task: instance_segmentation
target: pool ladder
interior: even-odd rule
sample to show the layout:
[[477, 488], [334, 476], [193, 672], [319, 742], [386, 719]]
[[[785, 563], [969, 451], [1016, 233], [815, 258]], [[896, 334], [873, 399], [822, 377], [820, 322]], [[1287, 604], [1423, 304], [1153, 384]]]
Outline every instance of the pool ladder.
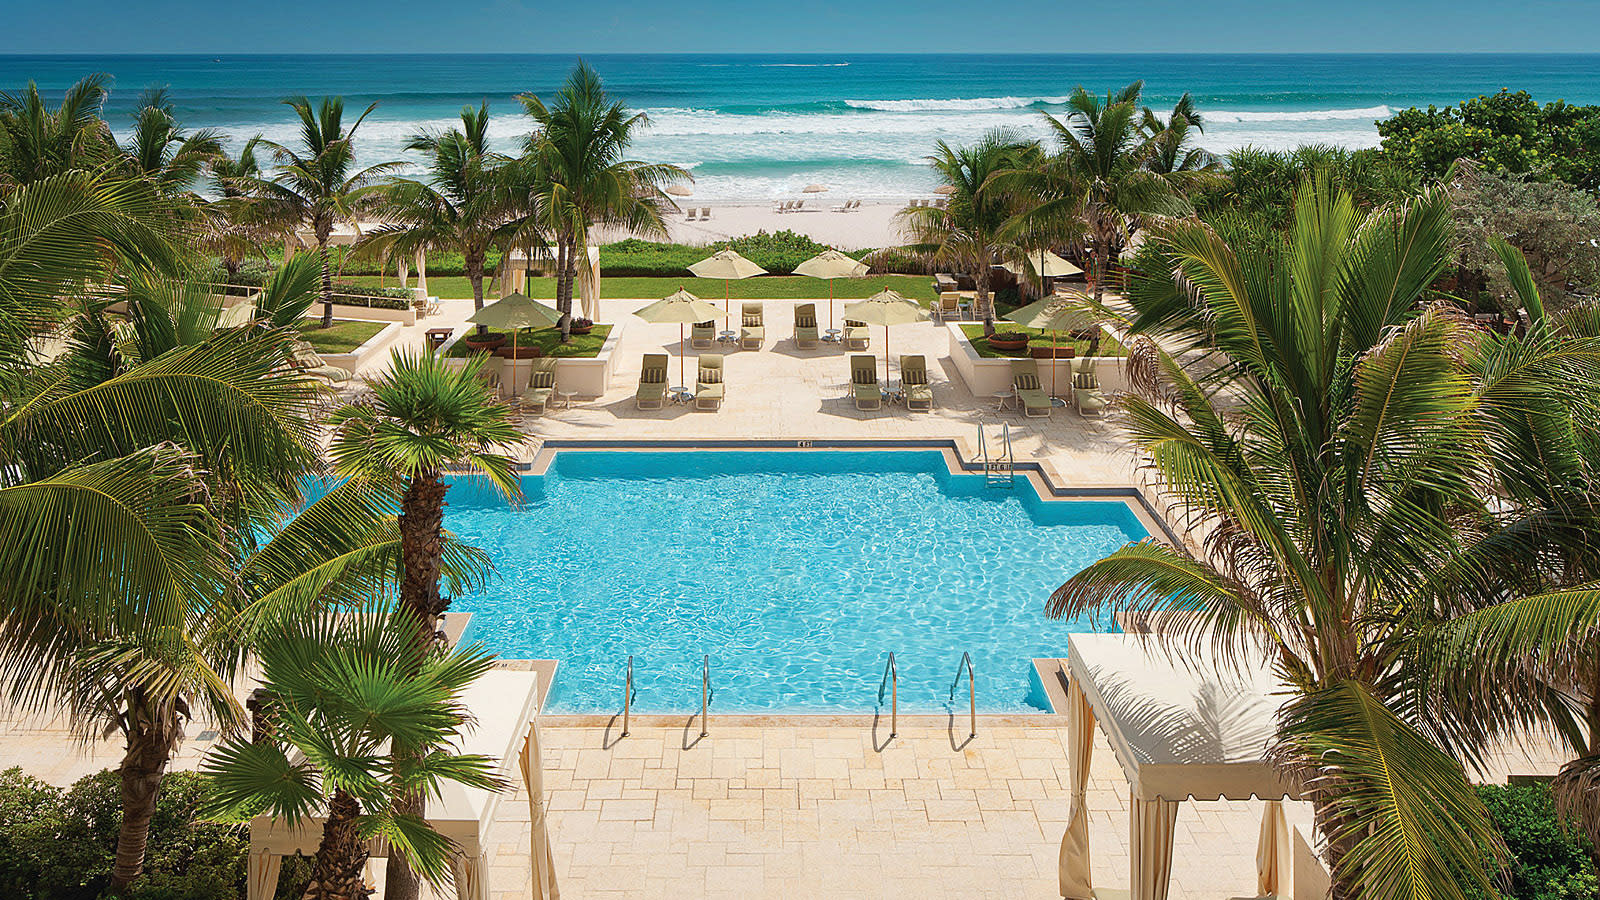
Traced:
[[[699, 736], [703, 738], [708, 735], [708, 717], [709, 703], [715, 697], [709, 676], [709, 653], [703, 656], [702, 677], [702, 701], [700, 715], [701, 730]], [[627, 659], [625, 680], [622, 737], [627, 737], [630, 731], [631, 703], [636, 697], [633, 674], [633, 656], [629, 655]]]
[[897, 737], [898, 695], [898, 673], [894, 654], [891, 650], [889, 654], [878, 694], [878, 703], [881, 708], [883, 702], [885, 690], [889, 690], [891, 701], [891, 724], [889, 737], [890, 741]]
[[[895, 654], [891, 651], [888, 657], [878, 693], [878, 703], [880, 707], [883, 703], [885, 692], [889, 692], [891, 711], [890, 740], [897, 738], [898, 706], [898, 673]], [[950, 699], [953, 704], [964, 673], [969, 689], [969, 739], [976, 737], [976, 691], [974, 670], [969, 652], [963, 652], [950, 691]]]
[[1003, 423], [1001, 438], [1002, 446], [998, 456], [991, 458], [987, 446], [985, 433], [981, 422], [978, 426], [978, 455], [982, 463], [987, 486], [1009, 488], [1013, 486], [1014, 466], [1014, 457], [1008, 423]]
[[961, 682], [963, 671], [965, 673], [969, 687], [969, 739], [976, 737], [976, 725], [975, 678], [971, 658], [969, 652], [963, 652], [950, 692], [950, 701], [954, 703], [956, 692]]

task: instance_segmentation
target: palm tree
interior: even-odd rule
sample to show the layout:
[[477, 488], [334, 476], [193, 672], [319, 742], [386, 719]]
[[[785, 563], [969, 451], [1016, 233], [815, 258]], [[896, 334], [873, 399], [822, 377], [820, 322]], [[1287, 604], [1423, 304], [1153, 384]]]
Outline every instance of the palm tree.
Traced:
[[428, 180], [398, 179], [383, 188], [381, 213], [397, 225], [377, 232], [366, 244], [384, 252], [410, 252], [429, 247], [458, 247], [463, 254], [464, 267], [473, 289], [475, 309], [484, 308], [483, 284], [489, 251], [511, 233], [514, 207], [505, 170], [510, 159], [489, 149], [487, 136], [489, 117], [486, 103], [476, 110], [466, 106], [461, 113], [462, 128], [439, 133], [425, 132], [412, 137], [407, 148], [428, 155]]
[[1052, 617], [1109, 609], [1185, 611], [1168, 622], [1175, 646], [1208, 646], [1239, 658], [1262, 650], [1287, 689], [1274, 752], [1309, 795], [1327, 848], [1336, 898], [1462, 898], [1474, 890], [1493, 893], [1484, 853], [1503, 846], [1458, 758], [1476, 758], [1487, 739], [1536, 714], [1494, 697], [1516, 661], [1552, 650], [1600, 620], [1600, 592], [1581, 588], [1505, 598], [1485, 590], [1496, 578], [1493, 566], [1475, 565], [1468, 546], [1494, 530], [1483, 473], [1497, 446], [1483, 434], [1488, 417], [1538, 416], [1549, 386], [1594, 363], [1580, 354], [1543, 347], [1473, 373], [1460, 354], [1476, 340], [1473, 330], [1447, 311], [1418, 304], [1451, 260], [1450, 209], [1440, 189], [1368, 215], [1323, 183], [1300, 190], [1291, 231], [1266, 249], [1240, 253], [1196, 220], [1160, 223], [1151, 237], [1172, 260], [1172, 271], [1140, 277], [1181, 278], [1203, 315], [1180, 326], [1206, 329], [1215, 352], [1208, 360], [1169, 355], [1153, 340], [1138, 348], [1141, 390], [1122, 410], [1127, 432], [1207, 539], [1202, 559], [1151, 541], [1126, 546], [1069, 579], [1049, 600]]
[[326, 814], [306, 896], [318, 900], [365, 900], [364, 868], [369, 841], [379, 837], [407, 858], [435, 886], [449, 881], [453, 844], [417, 815], [403, 809], [404, 801], [415, 793], [435, 794], [447, 782], [493, 791], [503, 788], [489, 757], [457, 753], [452, 748], [471, 720], [462, 695], [493, 664], [493, 657], [475, 648], [447, 653], [430, 649], [420, 660], [410, 617], [371, 605], [359, 614], [292, 619], [264, 636], [257, 651], [273, 728], [263, 741], [237, 737], [216, 746], [201, 769], [212, 787], [204, 815], [238, 823], [264, 813], [295, 823], [315, 814]]
[[[1020, 256], [1015, 245], [1003, 236], [1003, 228], [1018, 210], [1015, 199], [996, 176], [1038, 163], [1038, 143], [1024, 140], [1011, 130], [995, 129], [973, 144], [955, 147], [941, 140], [927, 159], [949, 189], [947, 208], [909, 207], [896, 214], [901, 227], [911, 241], [904, 249], [951, 265], [974, 276], [979, 301], [988, 300], [991, 268], [1001, 257]], [[993, 333], [993, 305], [985, 303], [985, 333]]]
[[342, 97], [325, 97], [315, 111], [307, 98], [297, 96], [282, 101], [294, 109], [301, 121], [300, 146], [295, 150], [265, 139], [261, 144], [272, 150], [278, 162], [277, 173], [272, 179], [254, 179], [249, 184], [288, 230], [307, 223], [313, 231], [322, 265], [323, 328], [332, 327], [332, 273], [328, 258], [328, 241], [337, 222], [354, 222], [357, 213], [377, 187], [381, 178], [399, 164], [385, 163], [356, 169], [353, 138], [364, 120], [378, 105], [374, 102], [346, 129], [343, 120], [344, 106]]
[[[1088, 232], [1095, 303], [1101, 303], [1112, 254], [1125, 243], [1133, 218], [1148, 215], [1180, 214], [1188, 211], [1188, 205], [1169, 177], [1151, 171], [1145, 164], [1151, 153], [1138, 116], [1142, 82], [1135, 82], [1100, 99], [1078, 86], [1068, 100], [1069, 116], [1065, 122], [1043, 113], [1057, 140], [1057, 151], [1036, 167], [1009, 175], [1003, 181], [1007, 189], [1027, 196], [1033, 201], [1007, 229], [1008, 233], [1030, 233], [1080, 220]], [[1077, 238], [1077, 225], [1068, 225], [1074, 232], [1063, 237]]]
[[1142, 127], [1146, 141], [1146, 168], [1164, 177], [1186, 191], [1194, 187], [1214, 182], [1224, 177], [1221, 161], [1215, 154], [1192, 144], [1195, 135], [1204, 132], [1204, 122], [1190, 95], [1185, 92], [1164, 120], [1148, 106], [1143, 108]]
[[31, 81], [21, 93], [0, 93], [0, 183], [13, 186], [26, 184], [73, 169], [95, 169], [110, 158], [114, 142], [101, 114], [108, 92], [109, 75], [95, 74], [84, 78], [67, 90], [60, 105], [52, 112], [45, 103], [36, 84]]
[[165, 89], [151, 88], [144, 93], [133, 116], [134, 128], [127, 144], [121, 147], [124, 166], [131, 175], [150, 179], [164, 197], [175, 198], [189, 194], [206, 170], [207, 165], [223, 152], [221, 133], [211, 128], [189, 133], [182, 128]]
[[237, 156], [231, 156], [224, 150], [211, 157], [207, 165], [216, 199], [205, 206], [204, 228], [200, 235], [201, 243], [218, 253], [228, 285], [234, 283], [246, 257], [257, 250], [280, 225], [270, 222], [269, 210], [259, 203], [252, 187], [261, 180], [263, 174], [256, 152], [263, 142], [262, 135], [256, 135], [244, 143]]
[[[481, 475], [508, 497], [521, 497], [507, 451], [523, 437], [508, 420], [506, 406], [485, 393], [481, 375], [486, 356], [473, 357], [457, 370], [437, 355], [395, 350], [387, 373], [371, 383], [372, 400], [338, 410], [332, 418], [334, 434], [329, 454], [337, 473], [373, 482], [388, 481], [400, 492], [402, 558], [400, 607], [412, 623], [413, 638], [420, 648], [435, 644], [437, 620], [450, 603], [440, 592], [440, 568], [447, 534], [443, 527], [443, 510], [450, 483], [444, 473], [463, 470]], [[418, 881], [403, 853], [389, 858], [386, 885], [391, 900], [414, 900]], [[416, 795], [403, 804], [403, 811], [422, 815], [423, 799]]]
[[554, 241], [556, 251], [557, 307], [563, 315], [560, 326], [563, 343], [569, 339], [573, 291], [579, 259], [587, 260], [588, 229], [597, 225], [619, 228], [642, 237], [666, 237], [665, 212], [676, 208], [664, 188], [692, 177], [677, 166], [634, 161], [624, 158], [631, 142], [649, 122], [643, 113], [630, 113], [622, 103], [610, 100], [594, 70], [581, 60], [548, 106], [533, 93], [518, 96], [537, 128], [528, 138], [515, 176], [523, 187], [523, 216], [517, 242], [532, 244], [536, 235]]

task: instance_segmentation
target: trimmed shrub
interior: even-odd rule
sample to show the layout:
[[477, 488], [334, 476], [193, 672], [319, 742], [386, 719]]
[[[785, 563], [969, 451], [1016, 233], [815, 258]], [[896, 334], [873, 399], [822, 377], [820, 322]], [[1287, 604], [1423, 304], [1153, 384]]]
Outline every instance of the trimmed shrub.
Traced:
[[1573, 827], [1563, 825], [1556, 812], [1550, 787], [1546, 782], [1502, 786], [1480, 786], [1478, 790], [1510, 852], [1510, 883], [1500, 896], [1506, 900], [1589, 900], [1600, 895], [1600, 884], [1590, 854], [1588, 841]]

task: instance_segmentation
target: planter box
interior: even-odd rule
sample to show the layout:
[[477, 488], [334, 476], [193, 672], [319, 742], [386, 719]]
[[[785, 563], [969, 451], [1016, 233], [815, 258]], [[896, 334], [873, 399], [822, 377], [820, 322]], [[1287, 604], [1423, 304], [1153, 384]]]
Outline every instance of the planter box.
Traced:
[[[335, 319], [350, 319], [374, 321], [396, 322], [406, 325], [414, 325], [417, 320], [416, 309], [410, 308], [401, 310], [335, 303], [332, 308]], [[306, 315], [320, 317], [323, 308], [321, 302], [316, 302], [312, 306]]]
[[[959, 323], [946, 323], [950, 356], [968, 389], [976, 398], [985, 399], [997, 392], [1008, 390], [1011, 385], [1011, 358], [982, 358], [967, 338]], [[1037, 365], [1041, 381], [1047, 387], [1051, 384], [1052, 370], [1060, 393], [1066, 395], [1076, 366], [1083, 364], [1084, 359], [1091, 359], [1103, 390], [1109, 393], [1129, 391], [1129, 384], [1120, 357], [1060, 358], [1055, 360], [1039, 359]]]
[[[340, 354], [319, 354], [328, 364], [354, 371], [366, 362], [386, 349], [403, 326], [398, 322], [391, 322], [352, 352]], [[344, 318], [361, 318], [354, 315]], [[341, 307], [335, 306], [336, 312]]]
[[1075, 347], [1069, 345], [1052, 348], [1048, 346], [1030, 348], [1030, 356], [1035, 359], [1048, 359], [1052, 358], [1068, 360], [1075, 358]]
[[[615, 353], [620, 337], [625, 331], [626, 321], [613, 324], [607, 339], [596, 358], [558, 358], [556, 366], [557, 385], [563, 390], [576, 391], [579, 398], [592, 399], [604, 395], [609, 388], [616, 368]], [[500, 371], [502, 384], [514, 393], [520, 393], [531, 374], [531, 357], [517, 360], [510, 360], [496, 356], [490, 358], [486, 365], [489, 369]], [[455, 358], [448, 361], [450, 365], [458, 367], [464, 363], [463, 359]]]

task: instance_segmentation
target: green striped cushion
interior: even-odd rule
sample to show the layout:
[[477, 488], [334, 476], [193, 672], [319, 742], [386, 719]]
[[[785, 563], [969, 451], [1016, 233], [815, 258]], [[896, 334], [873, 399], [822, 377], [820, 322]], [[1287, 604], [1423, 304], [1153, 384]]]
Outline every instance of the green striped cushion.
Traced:
[[1036, 375], [1029, 373], [1024, 373], [1016, 375], [1015, 380], [1016, 387], [1021, 390], [1038, 390], [1040, 387], [1040, 382]]

